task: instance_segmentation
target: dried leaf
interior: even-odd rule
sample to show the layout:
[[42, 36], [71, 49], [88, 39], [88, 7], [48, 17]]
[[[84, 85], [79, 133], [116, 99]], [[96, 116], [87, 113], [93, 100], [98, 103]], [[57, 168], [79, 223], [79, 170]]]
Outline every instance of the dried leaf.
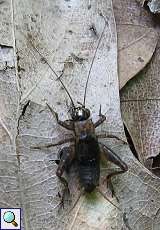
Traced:
[[17, 136], [18, 114], [18, 103], [19, 95], [17, 85], [14, 65], [14, 61], [13, 48], [5, 46], [5, 47], [0, 45], [0, 62], [1, 66], [0, 73], [0, 112], [1, 110], [0, 117], [0, 149], [1, 147], [0, 156], [0, 189], [1, 193], [0, 200], [0, 207], [10, 208], [11, 207], [17, 207], [21, 206], [21, 187], [19, 181], [19, 165], [17, 159], [17, 150], [15, 141]]
[[160, 152], [160, 134], [159, 130], [160, 120], [159, 116], [160, 110], [159, 98], [160, 96], [158, 88], [159, 82], [159, 70], [158, 72], [159, 55], [157, 51], [151, 63], [145, 71], [143, 72], [132, 82], [125, 88], [122, 94], [122, 109], [125, 122], [131, 135], [135, 145], [140, 161], [144, 164], [149, 168], [152, 167], [152, 162], [148, 166], [148, 161], [150, 158], [158, 156]]
[[[110, 230], [133, 229], [158, 229], [160, 215], [159, 211], [160, 185], [159, 180], [147, 170], [134, 158], [127, 145], [123, 145], [113, 140], [104, 140], [104, 143], [109, 145], [129, 165], [129, 172], [114, 179], [114, 186], [116, 194], [119, 199], [119, 206], [123, 212], [118, 211], [101, 196], [97, 195], [81, 198], [72, 213], [67, 217], [65, 208], [62, 214], [57, 212], [59, 199], [56, 195], [59, 189], [55, 174], [56, 166], [52, 160], [56, 157], [58, 147], [44, 150], [34, 150], [29, 147], [35, 144], [49, 143], [67, 134], [57, 124], [55, 120], [44, 104], [45, 100], [59, 113], [61, 119], [68, 118], [66, 102], [68, 97], [57, 81], [55, 81], [49, 69], [29, 43], [29, 38], [33, 38], [34, 44], [48, 59], [58, 74], [65, 68], [63, 80], [76, 101], [83, 99], [84, 89], [87, 75], [97, 44], [98, 39], [102, 33], [104, 26], [104, 20], [99, 13], [100, 9], [108, 23], [100, 44], [93, 66], [88, 87], [86, 105], [91, 109], [93, 116], [97, 115], [100, 103], [102, 107], [102, 112], [107, 114], [107, 122], [96, 131], [99, 132], [109, 132], [124, 138], [123, 127], [119, 107], [119, 96], [117, 70], [117, 57], [116, 34], [111, 1], [92, 1], [92, 5], [88, 5], [87, 1], [66, 1], [62, 2], [56, 1], [39, 2], [31, 0], [20, 1], [14, 1], [14, 19], [16, 43], [16, 50], [19, 56], [16, 70], [19, 75], [21, 98], [19, 96], [17, 84], [10, 84], [11, 90], [4, 90], [3, 94], [4, 98], [10, 97], [4, 108], [9, 108], [10, 113], [6, 115], [6, 123], [11, 122], [13, 128], [8, 128], [10, 132], [14, 130], [13, 134], [14, 144], [13, 153], [17, 153], [17, 160], [8, 165], [9, 160], [3, 161], [7, 174], [0, 170], [1, 190], [6, 192], [0, 197], [2, 205], [4, 198], [14, 206], [14, 201], [18, 200], [17, 206], [21, 205], [23, 212], [24, 230], [75, 229], [104, 229]], [[85, 60], [81, 64], [70, 57], [70, 52]], [[11, 172], [14, 177], [14, 183], [7, 182], [5, 176]], [[97, 36], [90, 31], [90, 24], [96, 26]], [[0, 153], [1, 158], [7, 158], [9, 149]], [[14, 82], [18, 82], [15, 75], [9, 74], [8, 78]], [[102, 168], [103, 175], [107, 174], [110, 168], [107, 164], [107, 168]], [[20, 112], [19, 106], [19, 100], [25, 104]], [[4, 147], [8, 146], [6, 139], [4, 139]], [[17, 120], [17, 111], [22, 113]], [[3, 79], [0, 83], [3, 88]], [[28, 103], [29, 98], [33, 101]], [[18, 175], [15, 169], [19, 170]], [[14, 171], [12, 169], [14, 162]]]
[[[160, 110], [159, 97], [160, 99], [159, 86], [159, 41], [154, 55], [151, 61], [147, 67], [139, 74], [127, 84], [121, 92], [121, 105], [123, 118], [129, 132], [131, 136], [138, 155], [140, 160], [146, 167], [150, 168], [155, 167], [159, 167], [159, 161], [158, 159], [160, 151], [160, 134], [159, 129], [160, 121], [159, 116]], [[137, 14], [129, 16], [130, 14], [128, 11], [127, 24], [131, 21], [139, 22], [137, 15], [139, 15], [138, 9], [140, 11], [139, 7], [129, 0], [128, 2], [123, 6], [125, 10], [129, 5], [129, 9], [133, 9]], [[147, 16], [143, 15], [143, 10], [141, 13], [143, 19], [140, 26], [148, 26], [149, 28], [153, 27], [153, 20]], [[117, 12], [117, 20], [122, 22], [127, 19], [122, 13], [120, 20], [119, 15]]]
[[119, 55], [118, 53], [119, 70], [118, 68], [119, 73], [120, 89], [132, 78], [143, 69], [150, 60], [155, 50], [157, 44], [158, 38], [156, 31], [154, 29], [132, 24], [120, 24], [117, 26], [118, 36], [118, 45]]
[[13, 39], [12, 22], [12, 18], [11, 13], [12, 9], [11, 2], [8, 0], [3, 1], [1, 0], [0, 3], [0, 12], [1, 10], [0, 17], [0, 29], [1, 27], [0, 36], [0, 44], [3, 45], [9, 46], [13, 46]]
[[[83, 227], [83, 229], [93, 228], [102, 229], [117, 226], [110, 217], [117, 216], [117, 210], [100, 195], [86, 200], [82, 203], [83, 197], [78, 203], [70, 216], [66, 216], [66, 208], [62, 213], [58, 213], [58, 205], [60, 200], [57, 194], [62, 191], [55, 175], [56, 165], [49, 159], [55, 159], [58, 151], [60, 147], [43, 150], [31, 150], [28, 146], [42, 145], [64, 136], [64, 129], [59, 127], [52, 115], [43, 104], [46, 101], [58, 112], [60, 119], [68, 119], [66, 100], [69, 105], [70, 101], [61, 85], [37, 52], [33, 47], [32, 44], [46, 57], [58, 75], [63, 71], [62, 79], [73, 98], [75, 102], [83, 100], [84, 93], [87, 76], [99, 39], [103, 35], [96, 55], [91, 74], [87, 91], [86, 105], [92, 112], [94, 118], [98, 113], [100, 104], [102, 104], [102, 112], [106, 113], [110, 122], [103, 125], [100, 130], [109, 132], [114, 134], [116, 128], [117, 135], [123, 137], [122, 131], [123, 125], [121, 122], [119, 110], [117, 73], [116, 34], [112, 9], [111, 2], [103, 1], [103, 9], [101, 0], [93, 2], [91, 8], [86, 1], [74, 3], [70, 2], [64, 2], [64, 4], [57, 4], [51, 0], [49, 6], [45, 5], [37, 6], [36, 2], [32, 3], [32, 8], [28, 1], [19, 1], [15, 7], [16, 22], [17, 28], [21, 28], [21, 31], [15, 30], [17, 41], [16, 41], [19, 58], [18, 66], [20, 70], [22, 96], [21, 103], [31, 100], [24, 114], [20, 119], [19, 126], [18, 146], [19, 150], [23, 154], [20, 159], [22, 177], [25, 195], [24, 206], [25, 212], [29, 213], [26, 220], [26, 225], [30, 228], [41, 229], [43, 222], [46, 229], [76, 229]], [[76, 187], [75, 172], [71, 177], [70, 188], [73, 200], [75, 200], [78, 193], [78, 183]], [[26, 31], [26, 25], [30, 23], [30, 18], [23, 17], [24, 14], [31, 15], [33, 23], [31, 29]], [[124, 146], [115, 142], [115, 150]], [[51, 37], [52, 33], [49, 25], [53, 25], [54, 37]], [[93, 24], [96, 29], [96, 34], [90, 29]], [[102, 95], [106, 95], [107, 99], [105, 104]], [[101, 220], [101, 216], [104, 211], [107, 212]], [[55, 12], [48, 10], [57, 8]], [[100, 12], [104, 15], [105, 19], [101, 16]], [[108, 170], [102, 170], [104, 174]], [[112, 99], [109, 95], [114, 95]], [[116, 203], [116, 198], [112, 201]], [[43, 13], [40, 11], [43, 7]], [[40, 27], [40, 31], [36, 32]], [[33, 10], [34, 14], [30, 12]], [[76, 211], [79, 209], [80, 213]]]

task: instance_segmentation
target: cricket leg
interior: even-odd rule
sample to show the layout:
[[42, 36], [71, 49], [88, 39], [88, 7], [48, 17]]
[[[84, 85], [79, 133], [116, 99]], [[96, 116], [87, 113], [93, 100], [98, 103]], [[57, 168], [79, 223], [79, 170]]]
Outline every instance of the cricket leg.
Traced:
[[39, 149], [48, 148], [60, 145], [65, 144], [63, 143], [74, 142], [75, 140], [75, 138], [73, 137], [67, 137], [69, 138], [66, 137], [62, 140], [60, 140], [55, 143], [46, 144], [46, 145], [32, 146], [29, 148], [33, 149], [37, 149], [35, 150]]
[[118, 140], [119, 141], [120, 141], [124, 144], [128, 144], [128, 142], [127, 142], [124, 140], [123, 140], [120, 138], [114, 135], [105, 133], [100, 134], [96, 135], [98, 139], [99, 138], [114, 138]]
[[101, 110], [101, 104], [100, 106], [99, 113], [99, 117], [100, 117], [94, 124], [95, 128], [102, 124], [106, 119], [105, 115], [102, 115]]
[[111, 180], [112, 177], [125, 172], [128, 170], [128, 167], [126, 163], [120, 159], [120, 157], [111, 149], [107, 146], [101, 143], [99, 143], [101, 146], [101, 150], [104, 154], [107, 160], [111, 162], [120, 167], [121, 170], [119, 171], [114, 172], [108, 175], [104, 180], [104, 182], [107, 182], [107, 187], [110, 187], [112, 194], [112, 196], [115, 195], [113, 187]]
[[74, 125], [73, 121], [70, 120], [64, 121], [59, 120], [58, 115], [58, 113], [57, 113], [46, 103], [49, 109], [53, 115], [54, 117], [55, 115], [58, 124], [63, 127], [69, 130], [74, 130]]
[[68, 147], [63, 147], [59, 153], [59, 155], [60, 159], [55, 161], [57, 162], [55, 163], [58, 163], [58, 167], [56, 173], [57, 176], [61, 182], [64, 186], [64, 189], [62, 193], [60, 205], [63, 206], [64, 206], [64, 198], [66, 193], [70, 194], [69, 193], [68, 183], [64, 177], [62, 177], [63, 174], [65, 170], [66, 170], [70, 167], [72, 162], [75, 157], [75, 150], [73, 145]]

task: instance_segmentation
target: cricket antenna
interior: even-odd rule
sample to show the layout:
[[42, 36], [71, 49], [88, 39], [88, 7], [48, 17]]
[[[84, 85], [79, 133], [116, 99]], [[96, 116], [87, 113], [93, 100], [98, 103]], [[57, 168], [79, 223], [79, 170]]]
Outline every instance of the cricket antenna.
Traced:
[[92, 60], [90, 68], [88, 74], [85, 87], [84, 97], [83, 106], [85, 107], [86, 98], [87, 88], [89, 80], [90, 74], [91, 74], [91, 70], [93, 66], [93, 65], [97, 52], [98, 49], [104, 33], [105, 29], [107, 25], [107, 22], [105, 18], [102, 14], [101, 12], [100, 15], [101, 16], [103, 17], [105, 21], [105, 25], [101, 34], [100, 38], [99, 38], [97, 46]]
[[73, 108], [75, 108], [75, 106], [72, 98], [69, 92], [61, 79], [60, 79], [63, 73], [56, 79], [59, 80], [65, 90], [71, 101]]
[[59, 80], [64, 89], [69, 97], [71, 101], [73, 107], [75, 108], [75, 106], [72, 98], [69, 92], [61, 79], [60, 79], [63, 74], [63, 71], [62, 73], [59, 77], [58, 75], [52, 67], [47, 60], [41, 53], [34, 45], [31, 39], [30, 42], [30, 43], [32, 46], [41, 57], [42, 59], [40, 60], [44, 61], [55, 75], [57, 78], [56, 80]]

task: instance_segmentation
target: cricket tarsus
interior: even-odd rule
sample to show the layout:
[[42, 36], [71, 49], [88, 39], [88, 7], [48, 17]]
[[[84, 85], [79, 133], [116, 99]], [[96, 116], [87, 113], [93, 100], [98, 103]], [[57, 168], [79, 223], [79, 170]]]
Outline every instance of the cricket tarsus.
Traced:
[[74, 209], [81, 197], [81, 195], [82, 197], [85, 192], [84, 188], [82, 188], [76, 200], [70, 209], [69, 208], [68, 214], [70, 214], [70, 212]]
[[119, 210], [121, 211], [121, 209], [110, 200], [100, 189], [98, 186], [96, 189], [104, 198], [105, 199], [115, 207]]
[[57, 211], [60, 211], [63, 207], [63, 210], [65, 206], [64, 205], [65, 200], [66, 202], [66, 198], [67, 196], [67, 201], [69, 201], [68, 198], [70, 195], [69, 188], [65, 188], [60, 192], [62, 193], [58, 192], [58, 196], [60, 199], [60, 201], [58, 205], [59, 206], [59, 210]]

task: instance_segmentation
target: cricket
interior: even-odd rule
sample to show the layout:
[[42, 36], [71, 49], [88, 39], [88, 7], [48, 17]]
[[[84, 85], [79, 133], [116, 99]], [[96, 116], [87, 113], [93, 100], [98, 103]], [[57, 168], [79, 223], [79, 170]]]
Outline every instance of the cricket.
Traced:
[[[110, 148], [106, 145], [101, 143], [99, 140], [102, 138], [116, 138], [124, 143], [124, 141], [114, 135], [106, 135], [96, 134], [96, 128], [102, 124], [106, 120], [106, 116], [102, 114], [101, 109], [101, 105], [99, 105], [99, 118], [94, 123], [92, 119], [92, 114], [90, 110], [86, 107], [86, 100], [87, 88], [90, 75], [91, 71], [98, 48], [104, 32], [106, 27], [106, 20], [105, 24], [97, 45], [90, 67], [87, 77], [86, 83], [84, 91], [84, 95], [83, 102], [77, 102], [77, 106], [62, 80], [63, 73], [59, 76], [45, 58], [31, 42], [32, 47], [38, 52], [42, 59], [49, 67], [52, 71], [55, 76], [56, 76], [56, 80], [60, 82], [71, 102], [70, 115], [70, 119], [65, 121], [60, 120], [57, 112], [47, 103], [46, 104], [52, 114], [56, 119], [57, 123], [65, 129], [69, 130], [73, 132], [73, 137], [68, 139], [64, 139], [55, 144], [51, 144], [43, 146], [33, 146], [34, 149], [39, 149], [44, 147], [48, 147], [55, 146], [70, 142], [70, 146], [64, 147], [61, 148], [58, 154], [58, 157], [56, 161], [57, 165], [56, 175], [66, 188], [64, 191], [68, 190], [68, 184], [67, 180], [63, 176], [64, 172], [68, 172], [73, 162], [77, 161], [77, 167], [80, 184], [82, 188], [81, 192], [78, 199], [80, 198], [81, 195], [85, 193], [90, 193], [95, 190], [96, 190], [107, 200], [113, 205], [118, 208], [113, 202], [106, 197], [99, 187], [100, 175], [100, 164], [101, 154], [103, 153], [107, 161], [109, 161], [113, 163], [121, 169], [119, 171], [113, 172], [105, 177], [104, 181], [111, 190], [113, 196], [115, 195], [114, 190], [112, 184], [111, 178], [116, 175], [121, 174], [127, 171], [128, 167], [126, 163], [120, 159], [117, 153], [116, 153]], [[63, 192], [61, 200], [63, 204], [64, 194]], [[78, 200], [77, 200], [73, 207], [75, 207]]]

